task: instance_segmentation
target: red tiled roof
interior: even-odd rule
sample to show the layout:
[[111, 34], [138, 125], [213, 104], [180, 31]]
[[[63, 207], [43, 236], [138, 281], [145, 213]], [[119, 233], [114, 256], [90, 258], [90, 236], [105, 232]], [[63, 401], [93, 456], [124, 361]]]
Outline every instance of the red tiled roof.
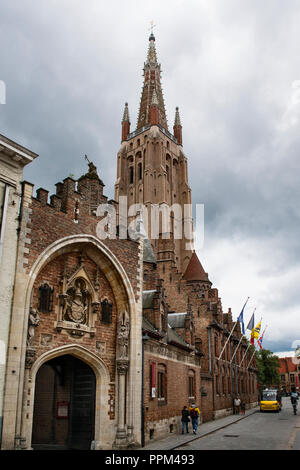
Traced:
[[190, 260], [185, 272], [183, 276], [184, 279], [190, 281], [206, 281], [210, 282], [208, 278], [208, 275], [204, 270], [195, 252], [193, 252]]
[[297, 365], [293, 362], [293, 358], [291, 357], [287, 357], [285, 358], [280, 358], [280, 362], [279, 373], [282, 374], [292, 372], [297, 372]]

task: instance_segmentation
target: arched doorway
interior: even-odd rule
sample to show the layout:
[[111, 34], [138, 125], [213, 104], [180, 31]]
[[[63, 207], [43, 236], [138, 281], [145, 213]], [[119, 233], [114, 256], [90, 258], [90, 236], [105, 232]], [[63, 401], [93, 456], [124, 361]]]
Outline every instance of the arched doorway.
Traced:
[[36, 379], [32, 436], [32, 448], [37, 449], [74, 449], [89, 450], [95, 434], [95, 407], [96, 377], [91, 367], [79, 359], [71, 355], [63, 355], [50, 360], [42, 365], [38, 371]]

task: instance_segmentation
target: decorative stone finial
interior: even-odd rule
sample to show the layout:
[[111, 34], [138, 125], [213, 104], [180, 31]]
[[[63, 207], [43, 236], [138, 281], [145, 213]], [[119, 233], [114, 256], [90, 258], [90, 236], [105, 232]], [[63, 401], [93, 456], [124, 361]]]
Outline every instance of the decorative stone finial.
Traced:
[[179, 112], [179, 107], [176, 107], [175, 115], [175, 119], [174, 126], [181, 126], [181, 124]]
[[127, 122], [131, 123], [130, 122], [129, 113], [128, 104], [126, 101], [123, 115], [122, 123]]

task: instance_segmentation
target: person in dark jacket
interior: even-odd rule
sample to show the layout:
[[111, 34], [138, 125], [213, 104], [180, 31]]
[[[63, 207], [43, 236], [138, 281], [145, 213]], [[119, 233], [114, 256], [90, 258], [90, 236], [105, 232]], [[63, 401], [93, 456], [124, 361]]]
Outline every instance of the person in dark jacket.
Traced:
[[182, 416], [181, 420], [182, 424], [182, 434], [184, 434], [184, 428], [186, 428], [186, 432], [189, 433], [188, 428], [188, 424], [190, 420], [189, 416], [189, 412], [187, 408], [187, 406], [184, 406], [183, 410], [182, 408]]

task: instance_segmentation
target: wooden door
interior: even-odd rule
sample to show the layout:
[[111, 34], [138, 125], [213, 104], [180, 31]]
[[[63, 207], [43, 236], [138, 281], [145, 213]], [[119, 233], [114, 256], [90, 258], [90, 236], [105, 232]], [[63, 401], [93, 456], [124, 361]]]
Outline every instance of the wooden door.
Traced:
[[75, 449], [86, 450], [90, 449], [91, 443], [94, 439], [95, 417], [95, 401], [96, 379], [93, 370], [83, 362], [74, 358], [70, 402], [70, 421], [68, 445], [69, 449]]

